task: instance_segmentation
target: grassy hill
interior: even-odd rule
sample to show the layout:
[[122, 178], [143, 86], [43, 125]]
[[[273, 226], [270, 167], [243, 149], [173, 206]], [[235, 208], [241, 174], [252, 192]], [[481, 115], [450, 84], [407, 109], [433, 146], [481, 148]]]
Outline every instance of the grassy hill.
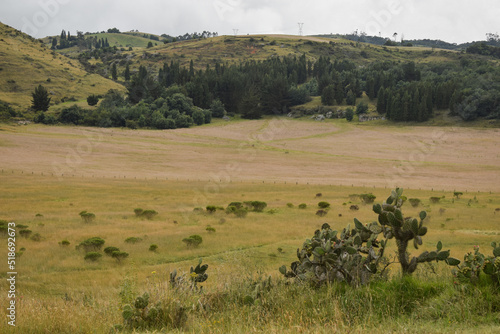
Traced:
[[91, 94], [103, 94], [110, 89], [125, 90], [123, 86], [96, 74], [90, 74], [86, 72], [78, 61], [69, 59], [50, 50], [37, 40], [15, 29], [0, 23], [0, 100], [8, 103], [18, 110], [24, 111], [31, 105], [31, 93], [40, 83], [47, 88], [51, 95], [53, 104], [57, 104], [63, 101], [84, 99]]

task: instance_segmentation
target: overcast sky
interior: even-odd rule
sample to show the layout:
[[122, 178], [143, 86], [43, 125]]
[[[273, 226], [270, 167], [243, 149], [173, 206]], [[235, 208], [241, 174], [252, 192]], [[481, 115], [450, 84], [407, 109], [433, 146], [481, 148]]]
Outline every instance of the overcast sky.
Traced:
[[384, 37], [392, 37], [394, 33], [398, 33], [398, 41], [402, 34], [406, 40], [426, 38], [458, 43], [485, 39], [485, 33], [500, 33], [500, 5], [497, 0], [341, 0], [278, 0], [274, 1], [254, 0], [119, 0], [0, 0], [0, 21], [35, 37], [42, 37], [50, 35], [59, 35], [63, 28], [75, 35], [77, 30], [85, 32], [94, 32], [116, 27], [122, 31], [137, 30], [157, 34], [181, 35], [187, 32], [201, 32], [205, 30], [225, 35], [233, 34], [233, 29], [238, 29], [238, 34], [269, 34], [274, 33], [299, 34], [299, 22], [303, 23], [303, 35], [338, 33], [350, 33], [357, 30]]

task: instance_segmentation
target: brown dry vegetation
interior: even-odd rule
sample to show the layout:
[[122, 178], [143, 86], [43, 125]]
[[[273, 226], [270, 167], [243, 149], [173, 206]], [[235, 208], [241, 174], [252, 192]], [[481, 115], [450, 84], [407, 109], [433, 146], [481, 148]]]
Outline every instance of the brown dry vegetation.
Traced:
[[322, 123], [275, 118], [255, 121], [237, 122], [224, 122], [195, 128], [164, 131], [32, 126], [26, 127], [2, 126], [0, 134], [1, 169], [28, 173], [43, 173], [58, 176], [62, 174], [87, 177], [175, 179], [270, 182], [278, 182], [387, 187], [399, 185], [408, 188], [484, 191], [500, 191], [500, 156], [498, 149], [500, 138], [498, 129], [415, 127], [380, 127], [351, 124], [341, 121]]

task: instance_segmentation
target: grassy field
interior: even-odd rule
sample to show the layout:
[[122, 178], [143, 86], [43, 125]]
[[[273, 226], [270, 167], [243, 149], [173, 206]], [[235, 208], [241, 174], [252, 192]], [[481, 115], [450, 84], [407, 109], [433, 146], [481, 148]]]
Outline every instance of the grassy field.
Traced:
[[[326, 221], [335, 229], [342, 229], [356, 217], [365, 223], [377, 219], [370, 207], [351, 194], [374, 193], [377, 203], [386, 198], [394, 181], [405, 188], [405, 196], [422, 199], [422, 206], [417, 209], [405, 204], [405, 216], [416, 216], [420, 210], [427, 210], [429, 233], [424, 238], [423, 249], [431, 249], [440, 239], [453, 256], [460, 259], [477, 244], [484, 253], [490, 253], [490, 241], [500, 241], [499, 217], [495, 209], [500, 207], [497, 129], [410, 127], [379, 127], [335, 121], [320, 123], [305, 120], [268, 119], [256, 121], [216, 122], [210, 125], [190, 129], [159, 131], [33, 126], [16, 127], [1, 125], [0, 130], [0, 218], [23, 225], [41, 236], [40, 242], [20, 237], [16, 239], [17, 250], [26, 248], [17, 260], [17, 331], [13, 331], [3, 320], [0, 324], [1, 333], [108, 333], [113, 324], [122, 324], [122, 307], [146, 291], [174, 314], [185, 313], [184, 321], [173, 317], [171, 322], [178, 332], [203, 333], [241, 333], [245, 332], [286, 333], [376, 332], [495, 333], [500, 329], [500, 296], [486, 284], [461, 290], [454, 287], [450, 267], [434, 264], [435, 275], [421, 267], [411, 279], [400, 279], [397, 266], [391, 268], [392, 280], [353, 290], [340, 284], [316, 291], [306, 286], [286, 285], [276, 269], [295, 260], [297, 248]], [[170, 271], [187, 272], [200, 258], [210, 266], [202, 295], [186, 290], [174, 290], [167, 285]], [[104, 247], [115, 246], [131, 255], [121, 263], [107, 256], [94, 263], [83, 260], [84, 252], [74, 248], [85, 239], [98, 236], [105, 240]], [[262, 213], [251, 212], [243, 219], [219, 211], [212, 214], [194, 208], [213, 205], [226, 207], [231, 201], [265, 201], [268, 206]], [[248, 304], [245, 298], [266, 282], [270, 274], [273, 288], [259, 293], [259, 303]], [[135, 217], [134, 208], [155, 209], [159, 214], [151, 220]], [[203, 241], [198, 248], [188, 248], [181, 240], [193, 234], [202, 235]], [[318, 201], [328, 201], [332, 207], [326, 217], [315, 216]], [[403, 165], [408, 176], [385, 179], [383, 170], [397, 171]], [[0, 264], [1, 291], [6, 291], [6, 260]], [[84, 210], [94, 213], [96, 220], [86, 224], [78, 215]], [[422, 157], [416, 165], [412, 152], [420, 147]], [[142, 238], [134, 245], [124, 241], [130, 237]], [[8, 298], [2, 298], [0, 304], [3, 311], [7, 308]], [[465, 192], [459, 199], [453, 197], [454, 189]], [[441, 197], [440, 203], [432, 204], [429, 197]], [[157, 252], [148, 251], [151, 244], [159, 245]], [[205, 231], [208, 225], [216, 229], [215, 234]], [[359, 205], [359, 211], [350, 211], [351, 204]], [[63, 240], [69, 240], [70, 246], [58, 245]], [[389, 253], [393, 255], [394, 243], [391, 239]], [[308, 204], [306, 209], [298, 209], [300, 203]]]
[[92, 94], [105, 94], [109, 89], [126, 90], [123, 86], [96, 74], [88, 74], [77, 60], [72, 60], [52, 52], [41, 43], [14, 29], [0, 23], [0, 45], [2, 45], [0, 53], [0, 100], [10, 103], [14, 108], [24, 112], [31, 104], [31, 94], [38, 85], [42, 84], [49, 92], [53, 104], [59, 103], [63, 100], [81, 100]]

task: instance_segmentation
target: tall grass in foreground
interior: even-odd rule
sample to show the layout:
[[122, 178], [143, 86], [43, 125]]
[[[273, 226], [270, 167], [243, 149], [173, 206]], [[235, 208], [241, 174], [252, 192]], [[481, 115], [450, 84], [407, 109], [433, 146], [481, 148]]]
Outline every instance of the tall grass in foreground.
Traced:
[[[497, 288], [487, 282], [482, 282], [478, 285], [458, 287], [440, 275], [432, 277], [396, 277], [389, 281], [379, 281], [357, 288], [341, 283], [331, 284], [316, 290], [307, 285], [278, 279], [270, 279], [259, 275], [247, 276], [239, 275], [232, 280], [203, 293], [181, 288], [173, 288], [167, 284], [168, 276], [154, 275], [148, 282], [147, 291], [151, 297], [151, 305], [158, 303], [172, 314], [165, 326], [157, 324], [156, 328], [144, 328], [138, 331], [148, 330], [162, 332], [170, 331], [201, 333], [299, 333], [372, 332], [394, 332], [425, 333], [470, 332], [494, 333], [500, 329], [500, 295]], [[179, 316], [179, 312], [184, 312], [183, 317]]]

